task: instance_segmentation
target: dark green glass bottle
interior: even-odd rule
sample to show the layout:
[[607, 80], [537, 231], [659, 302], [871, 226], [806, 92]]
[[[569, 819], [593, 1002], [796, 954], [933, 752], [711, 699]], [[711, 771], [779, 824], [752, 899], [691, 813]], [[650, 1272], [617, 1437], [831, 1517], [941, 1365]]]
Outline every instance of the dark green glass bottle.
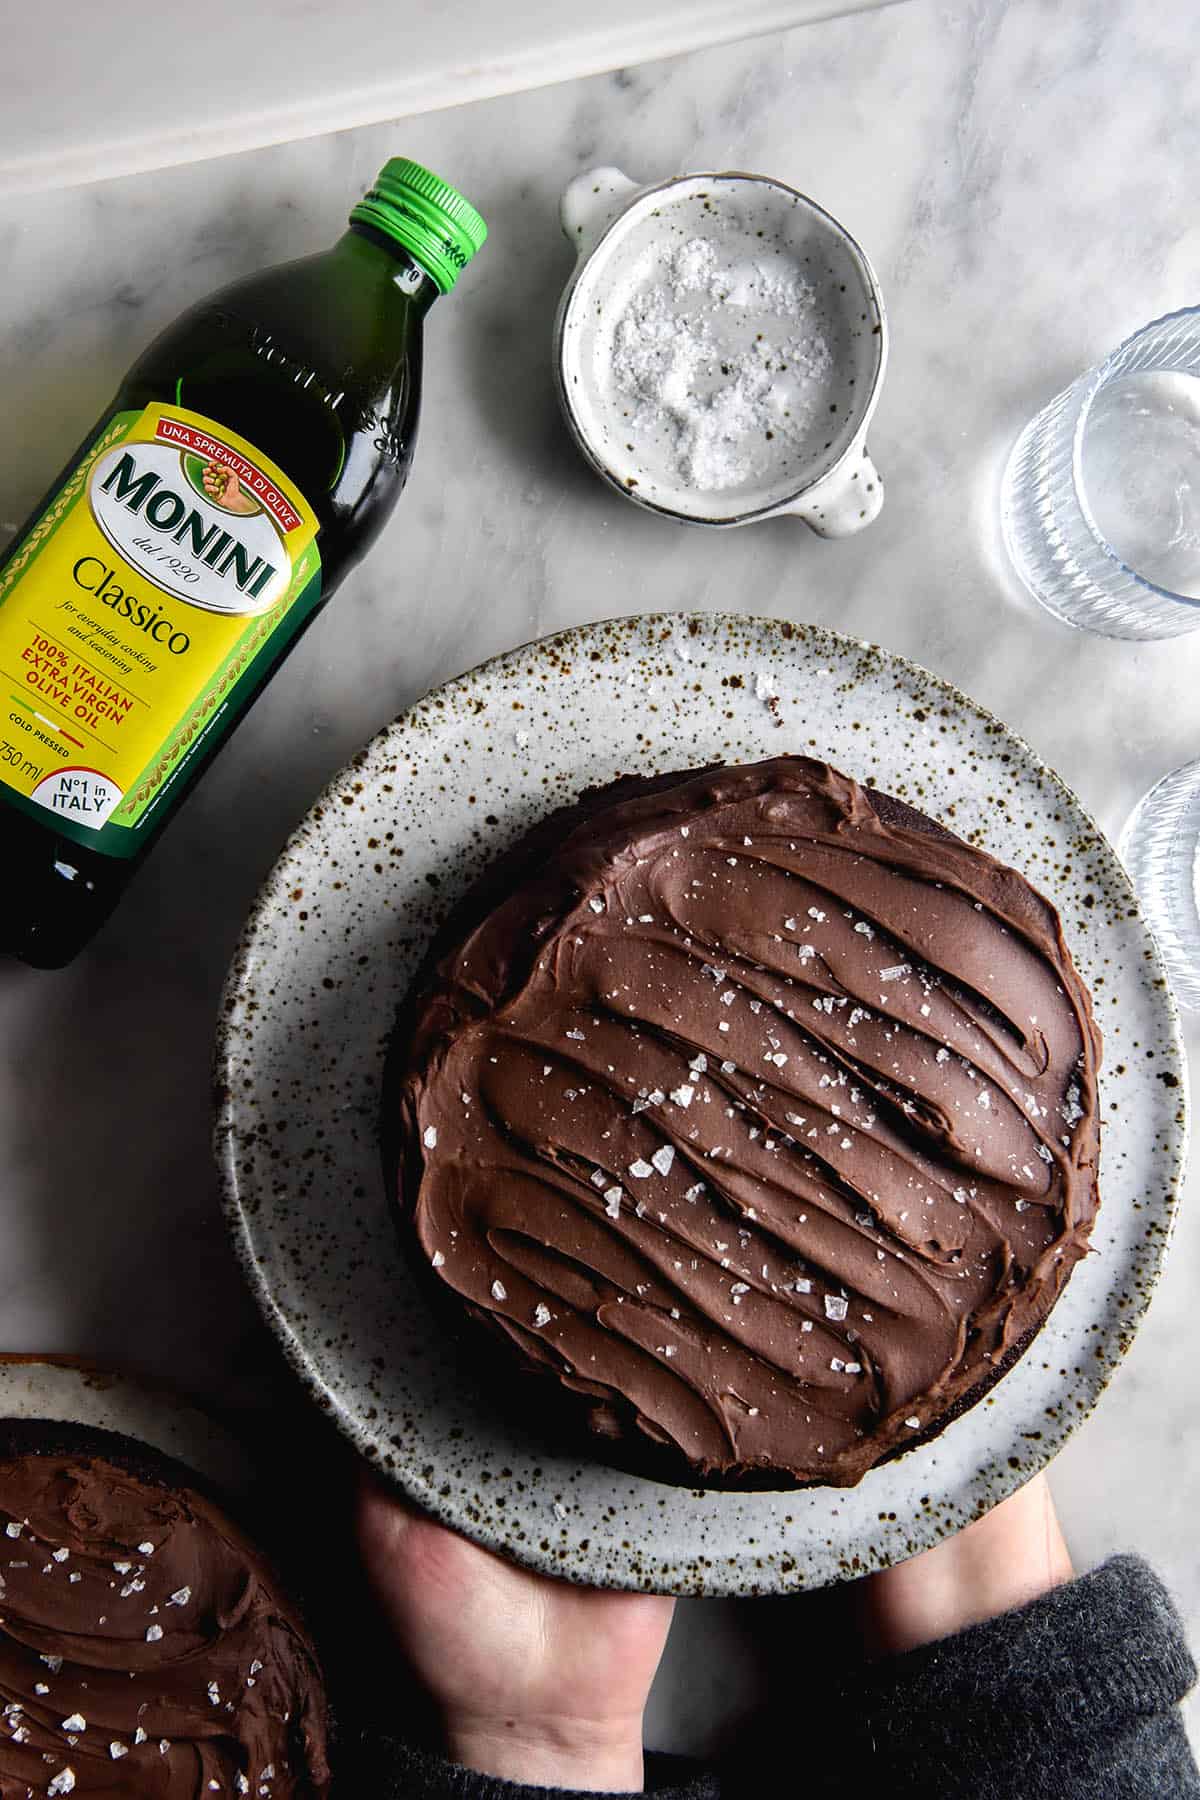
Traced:
[[420, 404], [423, 319], [435, 297], [448, 291], [487, 235], [483, 219], [460, 194], [416, 163], [395, 158], [351, 214], [349, 228], [329, 251], [239, 281], [186, 312], [136, 361], [108, 409], [0, 560], [0, 951], [41, 967], [61, 967], [78, 952], [109, 912], [173, 811], [305, 628], [379, 534], [404, 485], [412, 459]]

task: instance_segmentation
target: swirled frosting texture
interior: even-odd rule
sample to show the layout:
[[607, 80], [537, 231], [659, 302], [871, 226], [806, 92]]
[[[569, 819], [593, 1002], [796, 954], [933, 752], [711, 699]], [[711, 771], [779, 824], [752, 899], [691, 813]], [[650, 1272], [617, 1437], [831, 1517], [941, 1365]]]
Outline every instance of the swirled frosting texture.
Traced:
[[196, 1492], [143, 1480], [103, 1458], [30, 1454], [0, 1461], [0, 1795], [10, 1796], [75, 1794], [205, 1800], [221, 1794], [273, 1800], [326, 1794], [324, 1688], [311, 1645], [291, 1605], [282, 1598], [260, 1555], [210, 1503]]
[[817, 761], [784, 758], [606, 791], [558, 831], [531, 841], [525, 876], [502, 897], [484, 884], [413, 1010], [402, 1090], [402, 1206], [427, 1266], [525, 1360], [585, 1396], [599, 1432], [669, 1447], [681, 1478], [853, 1484], [880, 1458], [942, 1423], [1041, 1325], [1085, 1248], [1096, 1207], [1098, 1032], [1054, 909], [1011, 869]]

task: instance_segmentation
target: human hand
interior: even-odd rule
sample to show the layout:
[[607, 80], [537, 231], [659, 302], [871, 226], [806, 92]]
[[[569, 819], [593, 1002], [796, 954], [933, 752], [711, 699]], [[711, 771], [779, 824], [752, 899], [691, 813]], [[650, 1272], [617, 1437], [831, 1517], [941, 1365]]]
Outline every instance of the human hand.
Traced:
[[373, 1480], [363, 1479], [357, 1511], [359, 1545], [368, 1576], [407, 1662], [440, 1711], [447, 1750], [454, 1761], [486, 1774], [528, 1784], [638, 1793], [643, 1785], [642, 1722], [647, 1696], [663, 1650], [674, 1606], [670, 1598], [596, 1590], [567, 1584], [521, 1569], [409, 1509]]
[[896, 1654], [935, 1641], [1020, 1606], [1072, 1578], [1073, 1570], [1045, 1476], [1040, 1474], [982, 1518], [909, 1561], [866, 1578], [858, 1587], [861, 1626], [868, 1649], [878, 1654]]
[[257, 504], [244, 490], [238, 477], [224, 465], [210, 461], [205, 466], [202, 477], [205, 492], [208, 497], [227, 511], [243, 514], [257, 512]]

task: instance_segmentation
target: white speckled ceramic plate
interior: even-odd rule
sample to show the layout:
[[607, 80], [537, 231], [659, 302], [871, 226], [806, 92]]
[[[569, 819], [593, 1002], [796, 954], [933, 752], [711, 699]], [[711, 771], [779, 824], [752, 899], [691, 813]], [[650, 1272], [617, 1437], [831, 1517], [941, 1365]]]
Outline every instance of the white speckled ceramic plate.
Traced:
[[248, 1493], [253, 1481], [252, 1465], [244, 1450], [216, 1421], [171, 1391], [118, 1372], [66, 1357], [0, 1354], [0, 1419], [69, 1421], [115, 1432], [148, 1444], [204, 1476], [224, 1493], [236, 1496]]
[[[780, 1592], [856, 1574], [916, 1552], [992, 1505], [1048, 1460], [1097, 1399], [1148, 1301], [1170, 1230], [1187, 1136], [1180, 1036], [1158, 956], [1117, 859], [1074, 798], [1019, 738], [947, 683], [880, 649], [816, 628], [742, 617], [660, 615], [578, 628], [504, 656], [438, 690], [381, 733], [330, 786], [288, 844], [253, 911], [229, 977], [217, 1059], [223, 1098], [216, 1134], [233, 1232], [252, 1285], [297, 1371], [349, 1437], [417, 1502], [474, 1538], [544, 1570], [610, 1586], [711, 1594]], [[1056, 900], [1104, 1029], [1102, 1206], [1093, 1245], [1030, 1351], [980, 1403], [936, 1439], [871, 1472], [856, 1489], [734, 1495], [668, 1487], [571, 1456], [493, 1416], [452, 1354], [399, 1254], [385, 1200], [377, 1143], [381, 1064], [396, 1009], [438, 919], [492, 856], [551, 808], [622, 772], [650, 774], [716, 760], [747, 761], [789, 750], [813, 753], [915, 805], [1018, 867]]]

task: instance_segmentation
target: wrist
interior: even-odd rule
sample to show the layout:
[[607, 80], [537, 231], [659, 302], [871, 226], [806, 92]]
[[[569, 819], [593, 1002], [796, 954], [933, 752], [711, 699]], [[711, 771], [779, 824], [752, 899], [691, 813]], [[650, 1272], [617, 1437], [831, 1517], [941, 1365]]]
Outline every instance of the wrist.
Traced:
[[1071, 1579], [1074, 1572], [1045, 1478], [1038, 1477], [983, 1517], [936, 1547], [862, 1582], [860, 1598], [864, 1636], [875, 1654], [898, 1654], [956, 1633], [1021, 1606]]
[[590, 1721], [578, 1719], [462, 1716], [455, 1714], [444, 1719], [444, 1744], [452, 1761], [477, 1772], [519, 1784], [593, 1792], [640, 1793], [644, 1784], [641, 1718], [615, 1721]]

